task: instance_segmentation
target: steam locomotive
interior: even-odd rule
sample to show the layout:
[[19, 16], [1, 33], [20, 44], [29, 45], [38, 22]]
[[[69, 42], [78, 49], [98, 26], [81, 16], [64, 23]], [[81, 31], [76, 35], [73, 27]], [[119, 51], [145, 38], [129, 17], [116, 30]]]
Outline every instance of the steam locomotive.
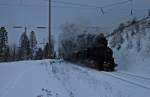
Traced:
[[[118, 65], [116, 63], [115, 65], [114, 58], [111, 56], [113, 56], [112, 54], [112, 50], [108, 47], [104, 49], [105, 50], [100, 51], [101, 49], [96, 48], [92, 48], [84, 49], [79, 51], [75, 51], [71, 54], [70, 55], [69, 57], [65, 58], [65, 60], [75, 63], [80, 63], [85, 65], [83, 66], [85, 66], [96, 69], [102, 71], [100, 70], [107, 71], [114, 71], [116, 66]], [[94, 50], [97, 49], [99, 50]]]
[[112, 49], [107, 46], [107, 41], [105, 37], [103, 36], [104, 37], [99, 36], [101, 37], [97, 37], [99, 38], [95, 40], [98, 40], [97, 43], [98, 44], [93, 47], [91, 47], [87, 48], [72, 52], [67, 58], [64, 58], [69, 61], [83, 64], [88, 67], [96, 69], [102, 71], [100, 70], [107, 71], [114, 71], [116, 66], [117, 66], [114, 61]]

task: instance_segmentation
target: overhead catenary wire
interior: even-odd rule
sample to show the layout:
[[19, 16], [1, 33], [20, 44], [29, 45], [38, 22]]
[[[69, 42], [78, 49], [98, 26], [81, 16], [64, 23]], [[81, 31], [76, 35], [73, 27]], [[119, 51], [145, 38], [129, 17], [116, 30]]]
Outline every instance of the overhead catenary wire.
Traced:
[[[52, 0], [51, 2], [64, 4], [67, 5], [65, 4], [70, 5], [72, 6], [70, 7], [74, 7], [78, 8], [76, 7], [85, 8], [93, 8], [98, 10], [98, 14], [100, 10], [101, 14], [102, 13], [103, 16], [106, 12], [104, 10], [105, 7], [111, 7], [117, 5], [123, 4], [128, 2], [131, 0], [127, 0], [118, 2], [115, 3], [102, 6], [91, 5], [78, 3], [68, 2], [62, 1]], [[24, 4], [23, 0], [20, 0], [20, 3], [19, 4], [15, 4], [15, 6], [28, 7], [41, 7], [45, 5], [38, 5], [28, 4]], [[13, 6], [10, 4], [0, 4], [2, 6], [11, 6], [9, 5]], [[57, 6], [52, 6], [51, 4], [51, 7], [59, 7]], [[61, 7], [63, 6], [58, 6]]]
[[81, 7], [94, 8], [105, 8], [112, 7], [118, 5], [124, 4], [130, 2], [132, 0], [127, 0], [114, 3], [102, 6], [92, 5], [84, 4], [71, 2], [61, 1], [56, 0], [52, 0], [51, 2], [56, 3], [61, 3], [62, 4], [76, 6]]
[[[99, 8], [96, 9], [97, 13], [102, 13], [102, 15], [109, 13], [115, 10], [115, 12], [118, 12], [118, 10], [120, 14], [128, 14], [133, 17], [136, 17], [136, 13], [139, 12], [146, 12], [150, 10], [150, 8], [146, 8], [144, 9], [138, 8], [139, 9], [135, 8], [132, 8], [134, 9], [128, 8], [124, 9], [118, 8], [117, 10], [115, 9], [110, 8], [112, 9], [106, 9], [108, 10], [101, 8], [97, 9]], [[67, 8], [73, 8], [77, 9], [77, 8], [81, 10], [93, 10], [94, 12], [95, 8], [83, 8], [75, 6], [61, 6], [55, 5], [50, 7], [58, 8], [62, 9], [63, 8], [69, 9]]]
[[[131, 8], [130, 9], [132, 10], [132, 14], [134, 10], [139, 11], [150, 10], [150, 8], [148, 9], [139, 9], [133, 8], [133, 0], [125, 0], [127, 1], [122, 1], [111, 4], [106, 5], [102, 6], [91, 5], [85, 4], [75, 3], [71, 2], [67, 2], [64, 3], [65, 4], [65, 5], [62, 6], [58, 5], [51, 5], [51, 7], [60, 8], [78, 8], [82, 9], [80, 8], [87, 9], [85, 8], [90, 9], [94, 9], [103, 10], [104, 12], [104, 8], [107, 8], [115, 6], [122, 4], [124, 4], [130, 2], [131, 4]], [[10, 4], [12, 3], [0, 3], [0, 7], [3, 6], [8, 6], [6, 7], [15, 6], [21, 7], [19, 6], [26, 7], [48, 7], [48, 5], [46, 4], [24, 4], [26, 3], [22, 1], [24, 0], [20, 0], [20, 3]], [[53, 0], [50, 2], [61, 3], [59, 2], [63, 2], [65, 1], [61, 1]], [[85, 5], [83, 6], [78, 6], [80, 5]], [[66, 4], [65, 3], [68, 3]], [[70, 3], [72, 4], [69, 4]], [[68, 5], [70, 6], [67, 6]]]
[[[74, 7], [87, 8], [103, 8], [110, 7], [118, 5], [128, 3], [126, 2], [130, 2], [130, 0], [122, 1], [111, 4], [105, 5], [103, 6], [91, 5], [78, 3], [70, 2], [61, 1], [53, 0], [51, 2], [55, 3], [59, 3], [60, 5], [60, 3], [66, 5], [73, 5], [70, 7]], [[20, 0], [20, 3], [16, 4], [4, 3], [0, 3], [0, 6], [25, 6], [26, 7], [31, 6], [35, 7], [36, 6], [43, 7], [41, 6], [45, 7], [44, 6], [48, 7], [48, 5], [34, 4], [26, 4], [22, 1], [24, 0]], [[52, 6], [51, 4], [51, 7], [58, 7], [56, 6]]]
[[132, 17], [134, 15], [134, 11], [139, 11], [146, 10], [146, 11], [150, 9], [134, 9], [133, 6], [133, 0], [126, 0], [117, 2], [110, 4], [109, 4], [102, 6], [92, 5], [80, 3], [69, 2], [65, 1], [52, 0], [51, 2], [55, 3], [53, 4], [57, 4], [70, 5], [68, 6], [59, 6], [55, 5], [57, 6], [51, 6], [54, 7], [59, 8], [57, 7], [66, 8], [64, 7], [68, 8], [66, 7], [71, 8], [85, 8], [92, 9], [96, 9], [99, 11], [97, 12], [101, 12], [104, 16], [105, 12], [106, 14], [105, 9], [108, 8], [114, 7], [118, 5], [122, 5], [128, 3], [132, 4], [131, 5], [131, 7], [129, 13]]
[[[117, 2], [115, 3], [102, 6], [91, 5], [78, 3], [70, 2], [61, 1], [55, 0], [50, 1], [56, 4], [56, 3], [59, 4], [57, 3], [62, 4], [63, 4], [63, 6], [61, 5], [62, 6], [58, 5], [53, 5], [52, 3], [51, 7], [58, 8], [77, 8], [82, 9], [80, 8], [85, 9], [95, 9], [93, 10], [98, 9], [96, 10], [101, 11], [102, 14], [106, 13], [105, 12], [105, 8], [113, 7], [118, 5], [125, 4], [130, 2], [131, 4], [131, 8], [130, 15], [132, 12], [132, 15], [134, 10], [138, 11], [147, 10], [150, 10], [148, 9], [133, 9], [133, 0], [128, 0]], [[15, 6], [18, 7], [16, 6], [21, 7], [48, 7], [48, 5], [44, 4], [26, 4], [22, 1], [24, 0], [20, 0], [20, 3], [13, 4], [7, 3], [0, 3], [0, 7], [4, 6], [8, 7], [13, 6]]]
[[105, 14], [104, 9], [104, 8], [108, 7], [106, 8], [111, 7], [118, 5], [124, 4], [129, 2], [132, 0], [128, 0], [117, 2], [115, 3], [102, 6], [91, 5], [78, 3], [71, 2], [67, 2], [63, 1], [52, 0], [51, 2], [55, 3], [59, 3], [67, 5], [70, 5], [78, 7], [91, 8], [97, 9], [101, 11], [102, 14]]
[[47, 5], [37, 4], [39, 5], [35, 4], [19, 4], [21, 3], [16, 4], [18, 3], [14, 4], [4, 3], [0, 3], [0, 7], [13, 7], [11, 6], [16, 7], [48, 7]]
[[[105, 10], [105, 8], [116, 7], [114, 6], [122, 5], [127, 3], [131, 3], [131, 8], [132, 14], [130, 13], [131, 16], [133, 14], [133, 10], [139, 11], [146, 10], [150, 10], [148, 9], [133, 9], [133, 0], [127, 0], [116, 2], [111, 4], [103, 5], [105, 6], [100, 6], [88, 4], [77, 3], [71, 2], [60, 1], [56, 0], [54, 0], [50, 1], [54, 3], [50, 6], [52, 7], [59, 8], [72, 8], [87, 9], [85, 8], [95, 10], [96, 8], [98, 14], [99, 13], [101, 12], [102, 15], [106, 14], [108, 11], [110, 12], [109, 10]], [[45, 4], [46, 5], [42, 4], [44, 5], [40, 4], [23, 4], [26, 3], [22, 1], [24, 0], [20, 0], [20, 3], [16, 4], [9, 4], [11, 3], [7, 4], [8, 3], [2, 4], [0, 2], [0, 6], [6, 6], [10, 7], [10, 5], [12, 6], [16, 6], [31, 7], [48, 7], [48, 3], [47, 5]], [[63, 6], [53, 5], [54, 4], [63, 4]], [[124, 12], [125, 14], [127, 13], [125, 12]], [[128, 12], [129, 14], [129, 11]]]
[[0, 25], [1, 27], [12, 28], [26, 28], [24, 27], [30, 28], [43, 29], [47, 29], [48, 27], [49, 26], [41, 25], [36, 25], [38, 26], [32, 25], [10, 25], [6, 24], [8, 25]]

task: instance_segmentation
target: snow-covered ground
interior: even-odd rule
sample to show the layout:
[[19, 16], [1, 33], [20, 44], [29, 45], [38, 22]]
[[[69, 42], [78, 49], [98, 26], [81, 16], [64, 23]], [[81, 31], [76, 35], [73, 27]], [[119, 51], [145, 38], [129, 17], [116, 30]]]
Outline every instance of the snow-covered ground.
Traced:
[[135, 75], [137, 74], [128, 73], [120, 71], [114, 72], [103, 72], [93, 70], [88, 68], [82, 67], [65, 62], [62, 60], [41, 60], [36, 61], [25, 61], [19, 62], [5, 63], [1, 63], [0, 66], [0, 97], [149, 97], [150, 93], [150, 78], [147, 77], [142, 75], [141, 76]]

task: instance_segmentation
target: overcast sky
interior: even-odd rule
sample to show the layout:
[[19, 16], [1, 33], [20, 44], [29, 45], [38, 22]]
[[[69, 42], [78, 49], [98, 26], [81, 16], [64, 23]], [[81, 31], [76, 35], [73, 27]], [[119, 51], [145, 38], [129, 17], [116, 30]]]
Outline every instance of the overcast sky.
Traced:
[[[12, 44], [19, 40], [20, 35], [21, 35], [23, 31], [24, 33], [24, 29], [15, 29], [11, 27], [14, 26], [27, 26], [27, 31], [30, 32], [33, 30], [36, 32], [38, 39], [39, 42], [43, 42], [44, 39], [47, 39], [48, 34], [48, 29], [36, 29], [37, 26], [46, 26], [47, 28], [48, 22], [48, 1], [44, 0], [0, 0], [0, 26], [6, 26], [9, 36], [9, 43]], [[18, 45], [18, 42], [17, 43]]]
[[[65, 4], [66, 5], [55, 3], [57, 2], [55, 2], [51, 4], [57, 6], [55, 7], [52, 7], [52, 25], [56, 27], [54, 27], [55, 29], [61, 24], [59, 23], [63, 23], [67, 21], [69, 22], [72, 21], [78, 21], [82, 19], [87, 20], [93, 24], [93, 25], [97, 25], [107, 29], [112, 27], [121, 22], [125, 21], [129, 18], [131, 18], [131, 16], [129, 16], [131, 11], [131, 7], [132, 8], [136, 10], [133, 10], [134, 15], [138, 16], [138, 17], [143, 15], [146, 14], [146, 9], [150, 9], [149, 4], [150, 4], [150, 0], [133, 0], [133, 3], [130, 2], [112, 7], [111, 8], [107, 7], [103, 9], [105, 13], [104, 16], [101, 12], [100, 9], [88, 8], [72, 8], [68, 5], [70, 7], [57, 7], [58, 6], [68, 6]], [[115, 3], [122, 1], [128, 1], [126, 0], [58, 0], [61, 1], [72, 2], [76, 3], [92, 5], [99, 6], [103, 6]]]
[[[90, 8], [78, 7], [78, 8], [72, 5], [62, 4], [54, 2], [52, 2], [52, 11], [51, 15], [52, 21], [52, 32], [54, 35], [59, 32], [61, 32], [59, 28], [61, 24], [63, 24], [67, 22], [81, 22], [81, 21], [90, 23], [92, 25], [98, 26], [102, 27], [104, 31], [109, 31], [118, 24], [129, 19], [133, 17], [128, 15], [130, 15], [131, 8], [135, 9], [134, 11], [133, 9], [134, 16], [144, 16], [150, 7], [149, 4], [150, 4], [150, 0], [133, 0], [133, 4], [130, 3], [130, 2], [112, 7], [111, 8], [109, 7], [103, 8], [104, 12], [104, 16], [101, 12], [100, 9]], [[45, 38], [47, 38], [48, 29], [39, 30], [34, 28], [37, 26], [48, 26], [48, 0], [0, 0], [0, 26], [6, 26], [7, 24], [7, 28], [9, 32], [10, 37], [10, 41], [11, 43], [15, 42], [23, 31], [23, 29], [13, 29], [12, 26], [16, 25], [27, 26], [28, 28], [28, 33], [32, 30], [36, 31], [38, 35], [38, 38], [40, 38], [40, 42]], [[125, 0], [55, 0], [57, 1], [61, 1], [77, 3], [90, 5], [99, 6], [103, 6], [115, 3], [122, 1], [127, 1]]]

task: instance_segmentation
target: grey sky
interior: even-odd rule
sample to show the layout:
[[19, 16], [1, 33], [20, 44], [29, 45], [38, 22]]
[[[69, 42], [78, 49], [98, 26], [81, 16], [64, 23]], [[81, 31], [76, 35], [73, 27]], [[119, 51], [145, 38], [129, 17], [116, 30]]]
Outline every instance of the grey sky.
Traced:
[[[70, 6], [71, 5], [66, 5], [52, 2], [52, 6], [56, 6], [56, 7], [52, 7], [52, 12], [51, 16], [52, 20], [52, 32], [54, 35], [58, 35], [56, 33], [60, 32], [60, 28], [59, 30], [60, 25], [66, 22], [71, 22], [84, 20], [90, 22], [92, 26], [93, 25], [100, 26], [105, 29], [103, 30], [105, 31], [109, 31], [118, 24], [122, 22], [127, 20], [129, 18], [133, 18], [130, 16], [131, 7], [133, 7], [134, 11], [134, 15], [139, 16], [143, 16], [145, 15], [147, 11], [146, 9], [150, 9], [149, 4], [150, 4], [150, 0], [133, 0], [133, 6], [131, 6], [131, 3], [126, 3], [122, 5], [115, 6], [111, 8], [105, 8], [103, 9], [105, 13], [106, 14], [102, 15], [101, 11], [96, 9], [89, 8], [71, 8], [66, 6]], [[17, 40], [23, 30], [24, 29], [12, 29], [11, 27], [15, 25], [19, 25], [26, 26], [28, 27], [28, 31], [34, 30], [36, 31], [38, 35], [39, 41], [41, 41], [45, 38], [47, 38], [48, 29], [42, 30], [38, 30], [33, 27], [38, 26], [47, 26], [48, 24], [48, 0], [0, 0], [0, 26], [6, 26], [7, 24], [7, 28], [9, 32], [10, 38], [10, 42], [13, 43]], [[125, 0], [56, 0], [58, 1], [62, 1], [78, 3], [92, 5], [98, 6], [102, 6], [122, 1], [127, 1]], [[66, 7], [57, 7], [58, 6], [64, 6]]]
[[19, 38], [22, 33], [23, 31], [24, 33], [24, 29], [13, 29], [12, 26], [27, 26], [27, 31], [30, 32], [33, 30], [37, 32], [37, 36], [40, 42], [43, 42], [43, 39], [46, 39], [48, 35], [48, 29], [39, 30], [34, 27], [41, 26], [47, 26], [48, 24], [48, 5], [47, 1], [42, 0], [38, 0], [38, 3], [37, 0], [0, 0], [0, 26], [6, 26], [9, 33], [9, 44], [16, 43], [16, 40], [17, 42]]
[[[68, 8], [70, 7], [62, 8], [56, 7], [52, 8], [53, 10], [52, 16], [53, 20], [52, 22], [54, 26], [59, 26], [59, 24], [57, 23], [62, 22], [78, 20], [78, 18], [83, 18], [90, 21], [92, 24], [101, 26], [105, 28], [113, 26], [123, 21], [127, 20], [127, 18], [129, 18], [130, 13], [132, 6], [132, 4], [129, 2], [124, 4], [115, 6], [111, 8], [105, 8], [103, 9], [106, 14], [102, 15], [101, 11], [96, 9], [76, 8]], [[147, 10], [144, 9], [149, 9], [150, 0], [133, 0], [133, 3], [134, 15], [140, 16], [145, 14]], [[102, 6], [110, 4], [117, 2], [123, 1], [127, 1], [125, 0], [59, 0], [62, 1], [66, 1], [71, 2], [91, 5]], [[53, 3], [53, 5], [60, 6], [60, 4]], [[61, 5], [65, 6], [62, 4], [61, 4]]]

